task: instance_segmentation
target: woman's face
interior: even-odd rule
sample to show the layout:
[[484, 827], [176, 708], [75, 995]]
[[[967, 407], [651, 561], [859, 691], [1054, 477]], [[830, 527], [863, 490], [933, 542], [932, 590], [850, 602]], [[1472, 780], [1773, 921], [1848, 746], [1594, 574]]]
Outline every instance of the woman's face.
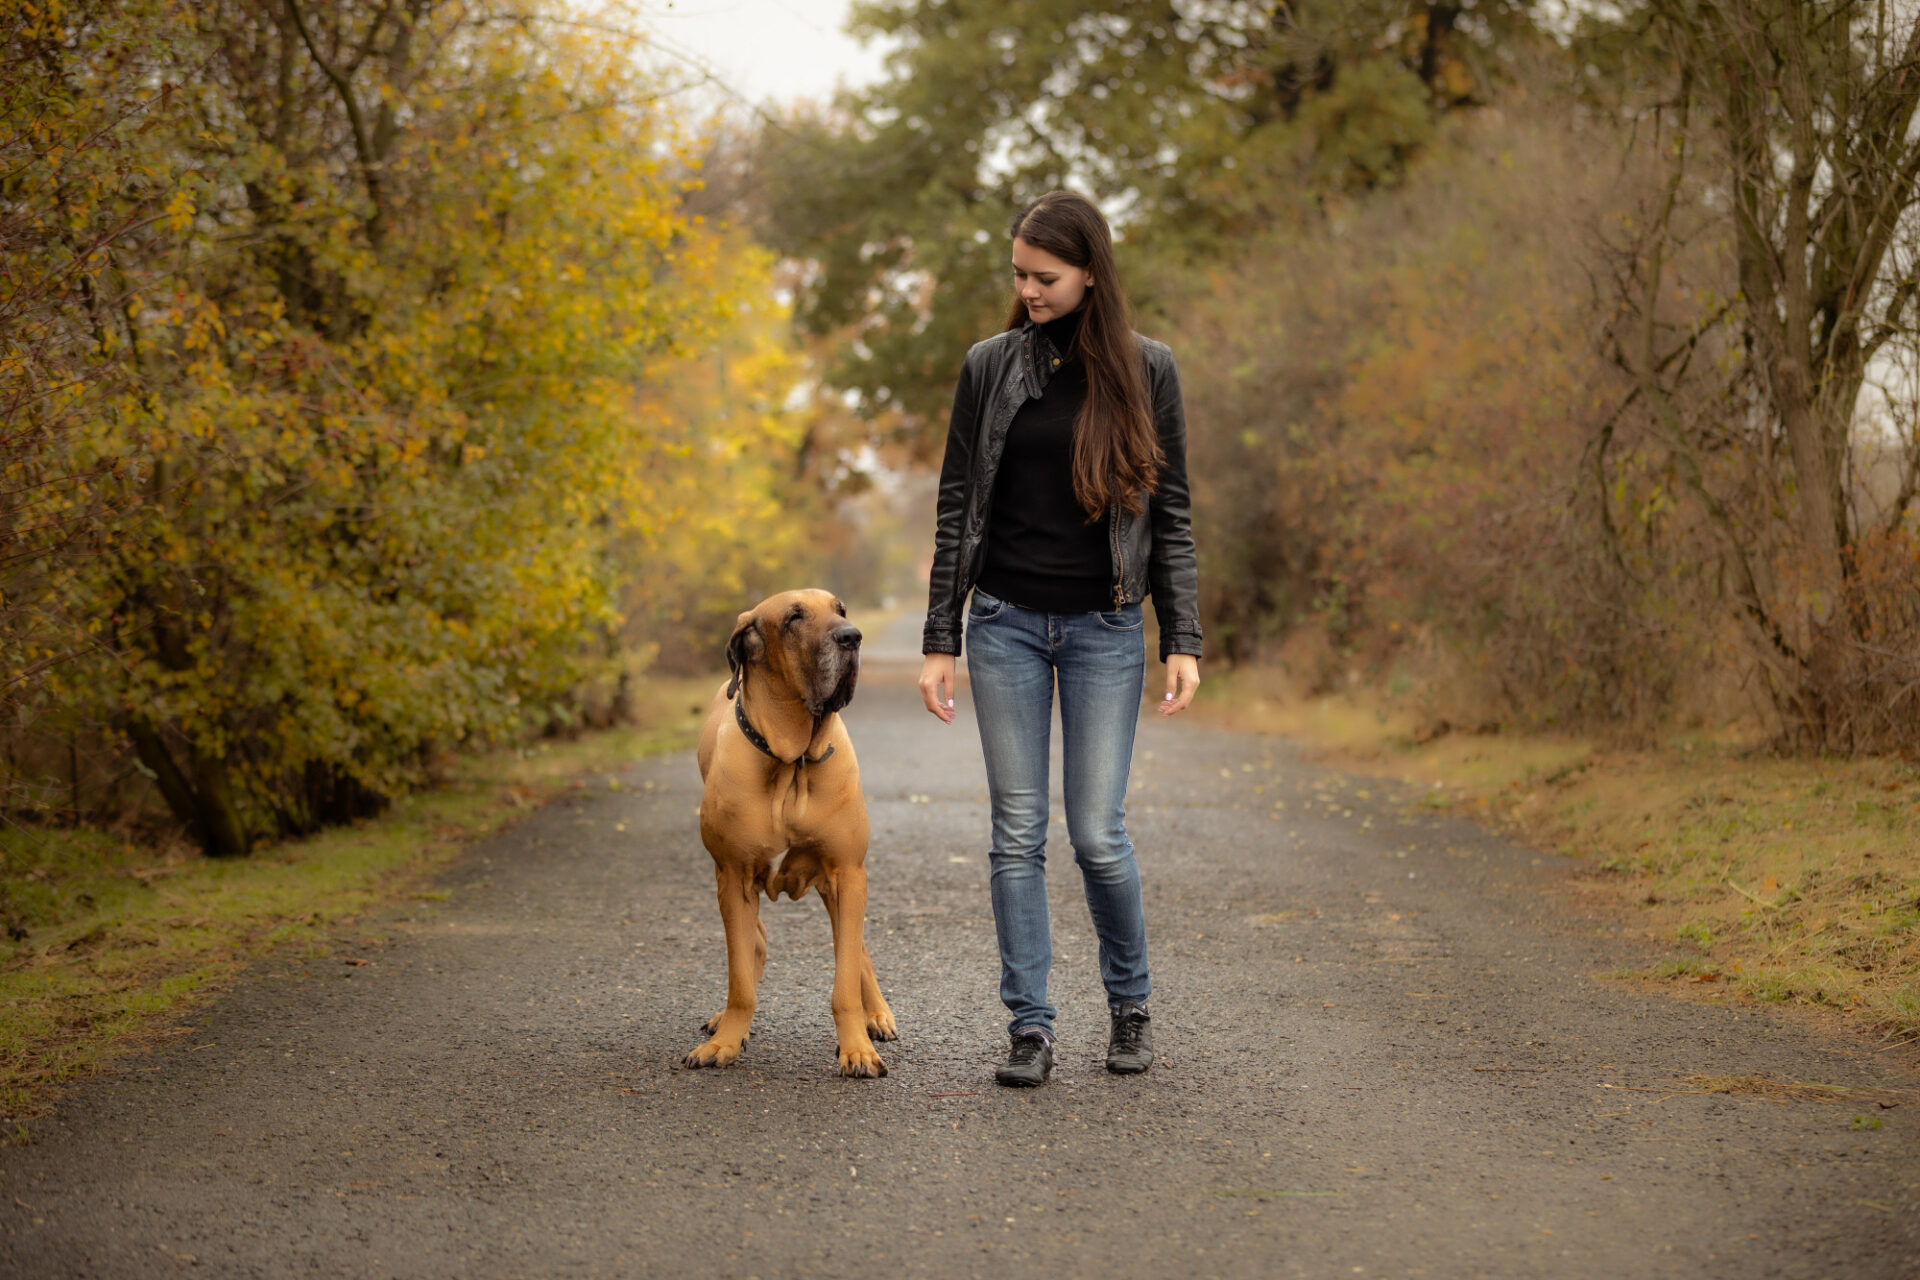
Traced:
[[1012, 261], [1016, 291], [1033, 321], [1044, 322], [1069, 314], [1080, 306], [1088, 289], [1094, 282], [1088, 271], [1074, 266], [1020, 238], [1012, 240]]

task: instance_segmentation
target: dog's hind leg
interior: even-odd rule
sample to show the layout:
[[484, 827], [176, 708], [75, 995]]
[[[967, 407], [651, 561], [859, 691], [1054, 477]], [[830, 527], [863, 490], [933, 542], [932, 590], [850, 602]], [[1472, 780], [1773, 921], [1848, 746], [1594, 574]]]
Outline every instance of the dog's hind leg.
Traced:
[[[817, 887], [827, 908], [833, 935], [835, 971], [831, 1003], [837, 1034], [839, 1071], [842, 1075], [869, 1078], [887, 1075], [887, 1068], [872, 1044], [863, 989], [873, 970], [862, 938], [867, 885], [864, 867], [831, 869]], [[877, 981], [872, 992], [878, 996]]]
[[861, 951], [861, 998], [868, 1034], [872, 1040], [893, 1041], [898, 1035], [896, 1022], [887, 1003], [881, 993], [869, 951], [863, 944]]
[[759, 886], [738, 868], [716, 858], [717, 891], [726, 937], [728, 964], [728, 995], [726, 1007], [716, 1017], [709, 1040], [690, 1051], [684, 1061], [688, 1067], [727, 1066], [736, 1060], [749, 1034], [757, 998], [757, 986], [765, 961], [765, 931], [758, 912]]

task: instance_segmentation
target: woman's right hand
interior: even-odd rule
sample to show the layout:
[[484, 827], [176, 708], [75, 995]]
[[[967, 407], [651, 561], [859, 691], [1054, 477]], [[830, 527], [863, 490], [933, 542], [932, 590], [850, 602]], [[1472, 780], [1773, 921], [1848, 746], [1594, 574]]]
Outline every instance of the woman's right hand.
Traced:
[[945, 722], [951, 723], [955, 715], [952, 696], [955, 676], [955, 660], [952, 654], [926, 654], [918, 684], [927, 710]]

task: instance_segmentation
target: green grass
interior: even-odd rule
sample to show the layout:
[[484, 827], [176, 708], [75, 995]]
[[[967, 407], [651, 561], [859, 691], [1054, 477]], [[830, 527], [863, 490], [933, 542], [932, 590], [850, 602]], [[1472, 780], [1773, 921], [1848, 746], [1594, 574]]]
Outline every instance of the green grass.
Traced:
[[1513, 733], [1455, 734], [1420, 743], [1411, 717], [1366, 694], [1300, 699], [1276, 671], [1210, 672], [1201, 714], [1230, 727], [1283, 733], [1306, 742], [1337, 766], [1421, 783], [1421, 805], [1461, 813], [1510, 830], [1529, 843], [1582, 859], [1591, 870], [1579, 885], [1583, 907], [1605, 911], [1672, 954], [1634, 975], [1689, 995], [1790, 1003], [1825, 1010], [1882, 1039], [1920, 1042], [1920, 768], [1892, 759], [1779, 758], [1735, 739], [1695, 734], [1633, 750], [1582, 739]]
[[402, 798], [380, 818], [263, 849], [246, 859], [212, 861], [181, 845], [160, 849], [137, 846], [98, 830], [41, 828], [0, 830], [0, 888], [25, 937], [0, 942], [0, 1114], [16, 1119], [41, 1113], [63, 1084], [92, 1071], [171, 1025], [183, 1006], [263, 956], [298, 945], [323, 954], [337, 930], [407, 899], [443, 901], [451, 895], [431, 878], [468, 844], [509, 825], [564, 789], [620, 785], [612, 775], [639, 757], [689, 747], [717, 677], [653, 681], [641, 725], [459, 759], [445, 785]]

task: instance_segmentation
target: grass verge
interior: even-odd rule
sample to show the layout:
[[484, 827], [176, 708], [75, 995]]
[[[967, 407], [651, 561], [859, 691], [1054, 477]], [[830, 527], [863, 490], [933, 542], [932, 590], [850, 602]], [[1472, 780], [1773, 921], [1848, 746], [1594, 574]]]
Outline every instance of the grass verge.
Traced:
[[87, 828], [0, 831], [7, 899], [28, 936], [0, 943], [0, 1111], [18, 1137], [20, 1120], [44, 1112], [60, 1087], [164, 1030], [184, 1005], [233, 976], [246, 964], [288, 946], [325, 947], [330, 930], [409, 897], [445, 898], [431, 883], [433, 874], [473, 841], [506, 827], [564, 789], [618, 784], [611, 775], [639, 757], [690, 747], [717, 677], [653, 679], [639, 725], [459, 758], [446, 785], [403, 798], [379, 818], [259, 850], [247, 859], [211, 860], [183, 845], [157, 851]]
[[1920, 768], [1888, 759], [1778, 759], [1745, 743], [1689, 734], [1643, 750], [1609, 747], [1579, 739], [1507, 734], [1453, 734], [1420, 742], [1412, 718], [1363, 693], [1301, 699], [1280, 672], [1255, 668], [1210, 675], [1202, 693], [1202, 717], [1232, 728], [1279, 733], [1304, 741], [1335, 766], [1424, 784], [1425, 804], [1489, 821], [1538, 846], [1584, 860], [1583, 892], [1664, 946], [1668, 953], [1657, 965], [1620, 976], [1659, 982], [1693, 994], [1817, 1006], [1892, 1044], [1920, 1045]]

